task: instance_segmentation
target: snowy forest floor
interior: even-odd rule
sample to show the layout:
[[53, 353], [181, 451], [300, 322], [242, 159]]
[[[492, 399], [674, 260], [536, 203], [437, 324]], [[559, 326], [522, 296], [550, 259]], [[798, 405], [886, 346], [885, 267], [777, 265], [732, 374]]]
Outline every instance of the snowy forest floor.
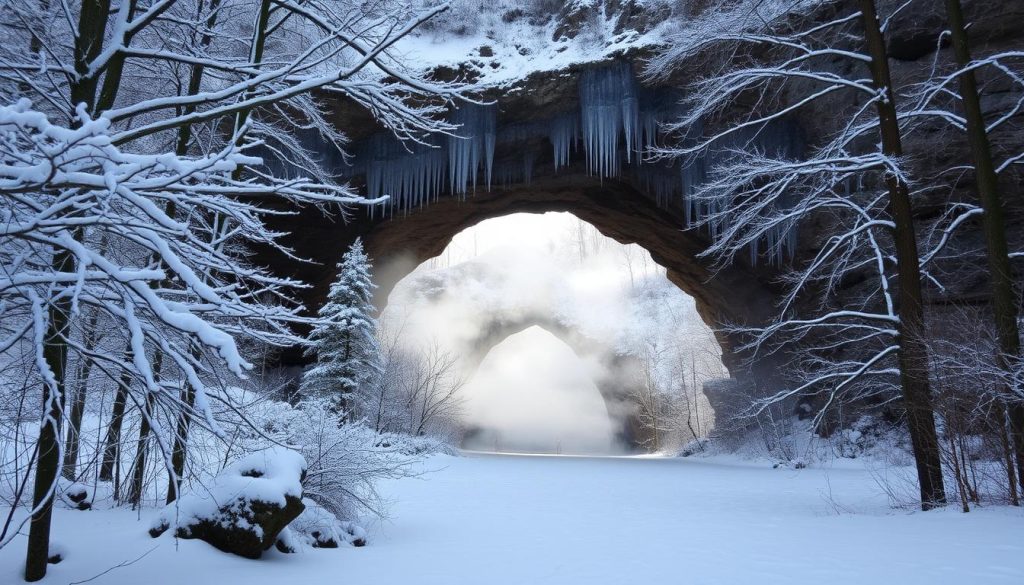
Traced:
[[[394, 502], [390, 519], [372, 526], [367, 547], [307, 551], [287, 556], [272, 550], [255, 562], [219, 552], [202, 542], [147, 537], [146, 530], [155, 509], [138, 514], [125, 510], [81, 512], [58, 509], [53, 533], [67, 559], [51, 568], [44, 583], [79, 583], [123, 563], [90, 584], [168, 584], [245, 583], [249, 585], [294, 583], [405, 584], [601, 584], [642, 583], [731, 584], [816, 583], [987, 584], [1024, 582], [1024, 511], [1006, 507], [982, 507], [963, 515], [955, 507], [927, 513], [893, 510], [871, 472], [858, 462], [830, 468], [773, 469], [763, 463], [724, 459], [607, 458], [560, 456], [487, 455], [470, 453], [463, 457], [434, 456], [425, 465], [432, 473], [386, 484], [383, 489]], [[24, 539], [0, 550], [0, 583], [18, 583], [23, 564]]]

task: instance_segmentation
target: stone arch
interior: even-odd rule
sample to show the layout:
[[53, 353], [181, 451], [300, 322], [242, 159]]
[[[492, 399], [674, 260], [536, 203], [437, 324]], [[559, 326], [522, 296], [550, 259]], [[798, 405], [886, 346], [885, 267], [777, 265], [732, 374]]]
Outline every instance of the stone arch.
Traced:
[[[515, 213], [568, 212], [593, 225], [600, 233], [623, 244], [637, 244], [650, 253], [654, 261], [665, 268], [670, 281], [694, 298], [699, 315], [713, 330], [729, 324], [756, 324], [766, 321], [780, 292], [774, 282], [778, 273], [773, 266], [754, 266], [741, 261], [719, 268], [700, 255], [707, 245], [706, 235], [697, 230], [684, 230], [683, 210], [675, 205], [660, 205], [626, 179], [600, 179], [577, 167], [544, 174], [542, 167], [531, 183], [486, 191], [462, 199], [446, 197], [410, 213], [376, 218], [361, 210], [346, 222], [307, 209], [278, 221], [283, 229], [292, 233], [286, 240], [298, 256], [314, 259], [315, 263], [290, 262], [278, 269], [280, 273], [294, 275], [315, 285], [298, 293], [307, 307], [317, 308], [334, 277], [334, 266], [353, 239], [361, 237], [375, 266], [377, 308], [383, 308], [393, 287], [422, 263], [442, 253], [456, 234], [482, 221]], [[725, 334], [716, 334], [723, 351], [723, 362], [733, 377], [763, 383], [774, 374], [772, 363], [756, 362], [749, 372], [736, 340]], [[301, 355], [285, 356], [285, 361], [301, 362]]]
[[[430, 196], [429, 203], [410, 209], [355, 209], [345, 216], [324, 216], [319, 210], [307, 209], [273, 218], [272, 227], [291, 234], [283, 240], [297, 256], [314, 260], [307, 264], [265, 252], [259, 262], [270, 265], [277, 273], [297, 277], [315, 286], [298, 293], [307, 307], [318, 308], [334, 275], [334, 266], [351, 241], [360, 236], [376, 266], [377, 304], [381, 309], [395, 284], [423, 262], [441, 253], [456, 234], [482, 221], [514, 213], [568, 212], [593, 225], [600, 233], [623, 244], [636, 244], [648, 251], [656, 263], [666, 268], [669, 280], [695, 299], [698, 313], [713, 330], [730, 324], [757, 325], [768, 320], [781, 293], [778, 283], [779, 269], [775, 265], [738, 259], [726, 266], [716, 266], [701, 255], [710, 241], [705, 231], [686, 228], [687, 207], [677, 192], [679, 174], [651, 174], [635, 161], [610, 177], [595, 176], [579, 152], [570, 161], [556, 161], [552, 140], [538, 134], [502, 143], [503, 130], [546, 124], [580, 105], [576, 87], [588, 67], [580, 67], [560, 76], [524, 79], [520, 87], [484, 94], [498, 103], [493, 168], [523, 165], [525, 152], [530, 170], [488, 189], [482, 177], [465, 196]], [[746, 386], [775, 386], [775, 367], [771, 357], [752, 360], [749, 367], [736, 338], [718, 332], [725, 367]], [[359, 130], [351, 134], [355, 140], [366, 139], [376, 131], [365, 119], [354, 118], [344, 104], [338, 104], [338, 125]], [[667, 194], [652, 183], [654, 177], [675, 181]], [[286, 352], [284, 363], [301, 363], [299, 352]], [[800, 133], [790, 127], [777, 135], [782, 140]], [[349, 174], [348, 178], [358, 184], [363, 177]]]

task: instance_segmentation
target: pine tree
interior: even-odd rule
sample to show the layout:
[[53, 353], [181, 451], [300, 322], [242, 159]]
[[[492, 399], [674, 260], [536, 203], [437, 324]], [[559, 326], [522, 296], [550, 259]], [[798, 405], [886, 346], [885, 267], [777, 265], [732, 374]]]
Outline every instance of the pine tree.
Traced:
[[381, 371], [379, 346], [376, 337], [377, 322], [373, 315], [372, 294], [375, 287], [371, 280], [371, 263], [363, 248], [362, 241], [357, 238], [338, 265], [338, 279], [331, 287], [326, 302], [319, 311], [319, 322], [312, 331], [307, 355], [317, 355], [317, 360], [304, 374], [301, 387], [302, 394], [307, 397], [327, 398], [335, 402], [339, 414], [358, 410], [360, 393]]

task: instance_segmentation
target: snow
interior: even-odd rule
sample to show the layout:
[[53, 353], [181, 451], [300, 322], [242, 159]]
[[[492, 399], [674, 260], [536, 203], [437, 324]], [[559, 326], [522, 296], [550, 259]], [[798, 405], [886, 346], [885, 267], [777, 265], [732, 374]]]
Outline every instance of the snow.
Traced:
[[304, 498], [302, 502], [305, 508], [301, 514], [286, 527], [294, 541], [310, 547], [336, 547], [343, 543], [352, 543], [366, 538], [365, 529], [350, 522], [338, 520], [336, 516], [311, 499]]
[[[429, 68], [445, 66], [455, 69], [470, 67], [477, 87], [514, 87], [531, 74], [559, 72], [577, 64], [607, 60], [626, 51], [655, 45], [664, 40], [672, 27], [671, 19], [666, 19], [646, 31], [628, 29], [615, 33], [617, 15], [590, 7], [579, 8], [593, 13], [575, 37], [554, 37], [561, 21], [556, 14], [545, 14], [540, 9], [535, 16], [527, 15], [510, 21], [501, 17], [520, 8], [532, 12], [522, 0], [455, 0], [448, 11], [436, 17], [427, 25], [396, 42], [394, 54], [411, 68]], [[490, 48], [490, 56], [484, 56], [483, 47]]]
[[[228, 466], [201, 490], [184, 496], [164, 508], [153, 521], [151, 528], [162, 531], [168, 528], [186, 528], [204, 520], [225, 522], [224, 506], [236, 512], [246, 509], [253, 502], [263, 502], [283, 508], [287, 505], [286, 496], [300, 498], [303, 492], [301, 479], [306, 469], [305, 459], [297, 452], [279, 446], [251, 454]], [[233, 520], [239, 527], [246, 527], [245, 516], [237, 515]], [[247, 526], [250, 530], [261, 537], [261, 526]]]
[[[93, 581], [97, 584], [161, 584], [237, 582], [249, 585], [332, 582], [343, 574], [347, 583], [489, 584], [556, 583], [561, 585], [652, 582], [794, 584], [1019, 584], [1024, 578], [1024, 512], [1013, 508], [983, 507], [964, 515], [951, 508], [926, 513], [891, 510], [871, 475], [858, 460], [830, 468], [772, 469], [762, 461], [744, 461], [733, 458], [684, 459], [469, 455], [465, 457], [434, 456], [424, 464], [435, 472], [386, 484], [383, 490], [397, 502], [388, 521], [371, 526], [365, 548], [309, 549], [288, 556], [271, 550], [258, 562], [218, 552], [200, 541], [151, 540], [144, 531], [152, 511], [113, 510], [100, 512], [55, 511], [55, 533], [67, 551], [67, 560], [51, 567], [46, 582], [63, 583], [82, 580], [146, 555]], [[20, 580], [24, 539], [0, 550], [0, 583], [14, 583]]]

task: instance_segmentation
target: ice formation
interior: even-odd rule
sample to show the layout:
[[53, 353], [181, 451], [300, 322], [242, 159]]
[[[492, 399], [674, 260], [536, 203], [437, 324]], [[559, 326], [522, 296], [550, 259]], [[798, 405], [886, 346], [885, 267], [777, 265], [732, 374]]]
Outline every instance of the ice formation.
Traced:
[[[740, 150], [755, 151], [772, 157], [798, 159], [803, 155], [804, 147], [799, 130], [792, 120], [781, 120], [731, 133], [720, 140], [701, 156], [691, 160], [681, 168], [681, 183], [686, 222], [689, 227], [699, 219], [721, 213], [721, 201], [696, 199], [692, 196], [717, 168], [726, 164]], [[777, 226], [765, 233], [761, 241], [752, 243], [749, 250], [751, 264], [756, 264], [762, 256], [770, 263], [780, 264], [786, 256], [793, 257], [796, 245], [796, 230], [794, 225]], [[709, 235], [713, 238], [717, 238], [726, 226], [727, 214], [707, 223]], [[699, 135], [703, 128], [693, 128], [691, 135]], [[784, 201], [780, 205], [784, 208], [790, 204]]]
[[[642, 161], [643, 154], [658, 144], [661, 122], [679, 117], [679, 94], [641, 88], [629, 63], [621, 61], [582, 71], [579, 80], [579, 108], [544, 120], [496, 126], [497, 105], [461, 104], [453, 110], [450, 120], [460, 128], [456, 135], [422, 143], [402, 143], [389, 134], [374, 135], [357, 152], [346, 176], [365, 175], [367, 197], [390, 196], [390, 209], [405, 211], [431, 203], [444, 193], [462, 197], [480, 187], [487, 189], [530, 183], [536, 163], [542, 163], [540, 146], [546, 138], [550, 143], [554, 171], [568, 166], [582, 144], [588, 172], [602, 178], [627, 176], [662, 207], [679, 201], [688, 228], [702, 222], [711, 238], [718, 237], [726, 226], [727, 213], [711, 221], [701, 221], [720, 213], [722, 202], [692, 196], [738, 150], [755, 150], [769, 155], [794, 159], [802, 156], [803, 148], [796, 125], [790, 121], [778, 121], [729, 134], [699, 156], [672, 161]], [[750, 247], [751, 263], [767, 260], [776, 264], [794, 253], [796, 229], [789, 227], [770, 232]], [[698, 122], [683, 140], [691, 144], [706, 133]], [[496, 164], [495, 150], [500, 146], [504, 153]]]
[[371, 137], [357, 155], [366, 178], [367, 195], [372, 199], [386, 195], [391, 197], [392, 206], [405, 210], [425, 204], [437, 198], [445, 176], [445, 154], [441, 147], [435, 144], [402, 143], [388, 134], [379, 134]]
[[448, 137], [448, 154], [450, 191], [454, 194], [463, 195], [467, 193], [470, 183], [475, 191], [479, 170], [483, 169], [486, 185], [489, 190], [492, 182], [493, 163], [496, 139], [496, 105], [462, 104], [453, 114], [452, 121], [460, 127], [459, 135]]
[[579, 116], [577, 112], [571, 112], [557, 117], [550, 122], [548, 136], [553, 148], [553, 162], [555, 170], [568, 165], [570, 158], [570, 150], [576, 149], [580, 134]]
[[582, 71], [579, 82], [581, 131], [587, 154], [588, 169], [591, 173], [603, 177], [617, 176], [620, 170], [619, 143], [620, 134], [624, 136], [625, 154], [627, 164], [641, 153], [641, 130], [638, 93], [638, 86], [630, 65], [625, 62], [617, 62], [609, 66]]
[[492, 184], [494, 152], [496, 141], [496, 108], [492, 105], [463, 104], [452, 113], [451, 121], [460, 126], [457, 135], [431, 139], [422, 142], [400, 141], [389, 133], [377, 133], [366, 140], [357, 148], [352, 165], [339, 165], [343, 178], [365, 175], [366, 195], [370, 198], [388, 196], [391, 208], [404, 211], [433, 202], [444, 192], [462, 196], [477, 188], [480, 173], [488, 190]]

